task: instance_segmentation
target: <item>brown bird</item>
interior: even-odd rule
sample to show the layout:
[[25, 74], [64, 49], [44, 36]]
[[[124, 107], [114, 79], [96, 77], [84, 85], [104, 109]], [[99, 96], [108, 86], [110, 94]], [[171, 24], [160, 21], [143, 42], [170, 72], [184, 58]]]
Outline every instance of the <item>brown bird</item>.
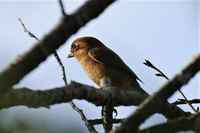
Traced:
[[68, 54], [68, 58], [75, 57], [78, 61], [85, 72], [90, 79], [99, 86], [100, 86], [100, 80], [104, 77], [109, 77], [111, 80], [111, 86], [119, 89], [125, 91], [135, 91], [147, 94], [140, 86], [137, 81], [138, 80], [142, 81], [136, 76], [136, 75], [123, 61], [118, 55], [107, 47], [100, 41], [97, 39], [93, 37], [83, 37], [76, 39], [71, 45], [71, 51], [69, 55]]

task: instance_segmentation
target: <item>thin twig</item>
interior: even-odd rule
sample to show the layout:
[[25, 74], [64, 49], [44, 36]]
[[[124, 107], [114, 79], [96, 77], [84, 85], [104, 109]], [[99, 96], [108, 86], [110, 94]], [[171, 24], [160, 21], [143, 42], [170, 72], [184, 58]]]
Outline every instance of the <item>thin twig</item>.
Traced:
[[26, 32], [30, 35], [29, 36], [34, 38], [38, 41], [40, 41], [36, 36], [26, 29], [25, 25], [23, 23], [19, 17], [18, 21], [19, 20], [23, 27], [24, 28], [24, 32]]
[[[88, 120], [92, 125], [96, 125], [103, 124], [103, 119], [96, 119], [92, 120]], [[114, 124], [118, 124], [122, 122], [122, 121], [126, 119], [124, 118], [120, 119], [112, 119], [112, 123]]]
[[[85, 123], [85, 124], [90, 132], [93, 133], [97, 133], [95, 129], [92, 124], [90, 124], [83, 112], [83, 111], [76, 106], [73, 101], [70, 101], [69, 103], [73, 109], [79, 113], [82, 119]], [[54, 55], [57, 60], [57, 61], [59, 64], [62, 70], [63, 74], [63, 80], [65, 83], [65, 85], [68, 85], [65, 72], [65, 69], [56, 51], [55, 50]]]
[[[150, 61], [146, 60], [144, 61], [147, 61], [142, 63], [145, 64], [145, 65], [154, 69], [160, 73], [158, 73], [154, 75], [159, 76], [163, 77], [169, 81], [171, 80], [163, 73], [161, 72], [163, 71], [161, 71], [153, 65]], [[181, 95], [182, 95], [185, 100], [185, 103], [189, 105], [194, 112], [197, 113], [198, 112], [191, 104], [185, 96], [179, 88], [178, 90]]]
[[[65, 72], [65, 69], [56, 51], [54, 51], [54, 55], [57, 61], [61, 67], [63, 74], [63, 79], [65, 83], [65, 85], [68, 85]], [[27, 30], [24, 24], [20, 18], [18, 20], [20, 21], [24, 29], [24, 32], [26, 32], [30, 35], [29, 36], [34, 38], [38, 41], [40, 41], [34, 34]]]
[[62, 12], [63, 16], [66, 16], [66, 13], [65, 13], [63, 5], [62, 0], [59, 0], [59, 2]]
[[90, 132], [93, 133], [99, 133], [95, 130], [94, 126], [90, 123], [90, 120], [89, 122], [81, 109], [79, 109], [72, 101], [70, 102], [69, 102], [72, 108], [78, 112], [81, 116], [82, 120], [86, 123], [85, 124]]
[[[182, 104], [186, 104], [185, 99], [178, 99], [178, 100], [172, 103], [172, 104], [177, 105]], [[194, 99], [192, 100], [188, 100], [188, 102], [192, 104], [196, 104], [200, 103], [200, 99]]]
[[161, 76], [165, 78], [169, 81], [169, 78], [163, 73], [161, 72], [163, 71], [161, 71], [153, 65], [150, 61], [146, 60], [144, 61], [147, 61], [142, 63], [145, 64], [145, 65], [154, 69], [160, 73], [154, 74], [157, 76]]
[[[65, 85], [68, 85], [65, 72], [65, 69], [56, 51], [54, 51], [54, 55], [57, 61], [61, 67], [63, 74], [63, 79], [65, 83]], [[24, 24], [20, 18], [18, 20], [20, 21], [24, 29], [24, 32], [26, 32], [30, 35], [29, 36], [34, 38], [38, 41], [40, 41], [36, 36], [26, 29], [25, 25]]]
[[65, 69], [56, 51], [55, 50], [54, 55], [62, 70], [63, 74], [63, 80], [66, 86], [67, 85], [68, 85], [65, 72]]
[[[90, 132], [93, 133], [97, 133], [97, 132], [93, 126], [91, 126], [93, 125], [89, 123], [82, 110], [77, 107], [73, 102], [73, 101], [68, 102], [70, 103], [71, 107], [81, 115], [82, 119], [85, 123], [85, 124]], [[63, 74], [63, 80], [65, 83], [65, 85], [68, 85], [65, 72], [65, 69], [56, 51], [54, 51], [54, 55], [57, 61], [61, 67]], [[38, 41], [40, 41], [36, 36], [26, 29], [25, 25], [23, 23], [19, 17], [19, 20], [21, 23], [24, 29], [24, 31], [28, 33], [30, 37], [32, 37], [36, 39]]]
[[179, 88], [178, 90], [181, 95], [182, 95], [185, 100], [185, 101], [192, 109], [195, 113], [199, 113], [198, 112], [191, 104], [185, 96]]
[[[77, 107], [74, 103], [75, 102], [71, 101], [69, 103], [73, 109], [79, 113], [82, 119], [85, 123], [85, 124], [90, 132], [93, 133], [97, 133], [95, 129], [91, 123], [90, 125], [90, 123], [87, 119], [82, 110]], [[63, 74], [63, 82], [64, 80], [66, 87], [68, 85], [65, 72], [65, 69], [56, 51], [55, 50], [54, 55], [57, 60], [57, 61], [59, 64], [62, 70]]]

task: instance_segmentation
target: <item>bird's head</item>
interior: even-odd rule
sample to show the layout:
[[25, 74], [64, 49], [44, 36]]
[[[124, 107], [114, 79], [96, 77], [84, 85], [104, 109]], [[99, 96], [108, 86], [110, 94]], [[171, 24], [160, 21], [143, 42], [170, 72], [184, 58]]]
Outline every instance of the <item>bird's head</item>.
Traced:
[[88, 54], [89, 50], [91, 50], [91, 49], [103, 46], [105, 45], [97, 39], [93, 37], [83, 37], [76, 39], [71, 45], [71, 50], [68, 56], [68, 58], [76, 57], [77, 59], [84, 56]]

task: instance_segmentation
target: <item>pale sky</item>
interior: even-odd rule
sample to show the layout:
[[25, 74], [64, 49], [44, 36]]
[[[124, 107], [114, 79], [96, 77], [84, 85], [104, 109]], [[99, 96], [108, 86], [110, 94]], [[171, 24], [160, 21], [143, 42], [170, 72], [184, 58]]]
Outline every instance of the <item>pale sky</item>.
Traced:
[[[144, 1], [128, 0], [119, 0], [110, 5], [99, 17], [89, 22], [74, 35], [69, 38], [64, 45], [58, 49], [58, 53], [65, 67], [67, 76], [68, 83], [72, 80], [97, 87], [86, 75], [78, 63], [75, 58], [71, 59], [67, 59], [71, 44], [76, 38], [84, 36], [93, 36], [99, 39], [108, 47], [117, 53], [124, 61], [137, 75], [145, 84], [141, 84], [142, 88], [151, 94], [160, 88], [163, 84], [167, 82], [164, 78], [153, 76], [157, 72], [143, 65], [142, 62], [146, 59], [150, 60], [154, 65], [160, 69], [170, 78], [171, 78], [191, 60], [200, 50], [199, 44], [199, 27], [198, 23], [199, 17], [199, 1], [195, 0], [179, 0], [175, 1], [169, 0], [162, 0], [158, 1], [148, 0]], [[0, 62], [0, 72], [20, 55], [21, 55], [34, 45], [36, 41], [28, 36], [24, 31], [18, 19], [19, 17], [23, 21], [27, 28], [39, 38], [42, 39], [59, 21], [62, 15], [58, 2], [54, 0], [12, 1], [5, 1], [0, 0]], [[34, 120], [36, 125], [40, 121], [49, 122], [48, 126], [51, 131], [58, 131], [71, 126], [77, 128], [79, 125], [83, 132], [88, 132], [78, 113], [71, 108], [68, 103], [54, 105], [49, 109], [44, 108], [32, 109], [22, 106], [5, 109], [1, 111], [6, 117], [4, 124], [8, 125], [15, 119], [25, 116], [24, 120], [29, 117]], [[56, 87], [64, 86], [61, 70], [53, 55], [51, 55], [46, 61], [42, 63], [34, 70], [22, 79], [16, 87], [26, 87], [35, 90], [44, 90]], [[83, 110], [88, 119], [94, 119], [101, 118], [101, 107], [97, 107], [83, 100], [74, 100], [75, 104]], [[181, 88], [188, 99], [199, 98], [199, 84], [197, 81], [197, 75], [188, 84]], [[71, 13], [84, 3], [84, 0], [78, 0], [74, 1], [66, 0], [63, 3], [67, 13]], [[122, 118], [128, 116], [137, 108], [133, 106], [129, 107], [122, 106], [115, 108], [119, 111], [117, 118]], [[143, 128], [166, 121], [164, 117], [160, 115], [155, 115], [140, 126]], [[175, 93], [168, 101], [173, 102], [182, 97], [179, 93]], [[192, 110], [186, 105], [180, 105], [183, 110], [192, 112]], [[99, 132], [103, 132], [102, 124], [99, 126], [95, 126]]]

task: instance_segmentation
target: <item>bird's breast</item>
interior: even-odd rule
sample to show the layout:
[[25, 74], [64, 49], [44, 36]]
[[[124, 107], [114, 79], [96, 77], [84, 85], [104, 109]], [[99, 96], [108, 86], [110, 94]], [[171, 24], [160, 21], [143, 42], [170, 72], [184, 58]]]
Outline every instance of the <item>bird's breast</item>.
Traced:
[[88, 56], [83, 57], [82, 59], [78, 60], [81, 66], [89, 78], [95, 83], [99, 86], [100, 86], [100, 82], [101, 78], [102, 78], [108, 75], [107, 72], [108, 74], [107, 70], [108, 71], [106, 66], [102, 64], [95, 61], [95, 60]]
[[101, 87], [100, 84], [100, 80], [104, 77], [108, 77], [110, 78], [112, 83], [111, 85], [112, 87], [116, 87], [121, 90], [128, 91], [137, 91], [144, 92], [139, 85], [136, 80], [119, 71], [116, 70], [111, 67], [108, 66], [97, 62], [89, 56], [86, 56], [80, 59], [77, 59], [79, 62], [81, 66], [89, 78], [95, 83], [99, 86]]

